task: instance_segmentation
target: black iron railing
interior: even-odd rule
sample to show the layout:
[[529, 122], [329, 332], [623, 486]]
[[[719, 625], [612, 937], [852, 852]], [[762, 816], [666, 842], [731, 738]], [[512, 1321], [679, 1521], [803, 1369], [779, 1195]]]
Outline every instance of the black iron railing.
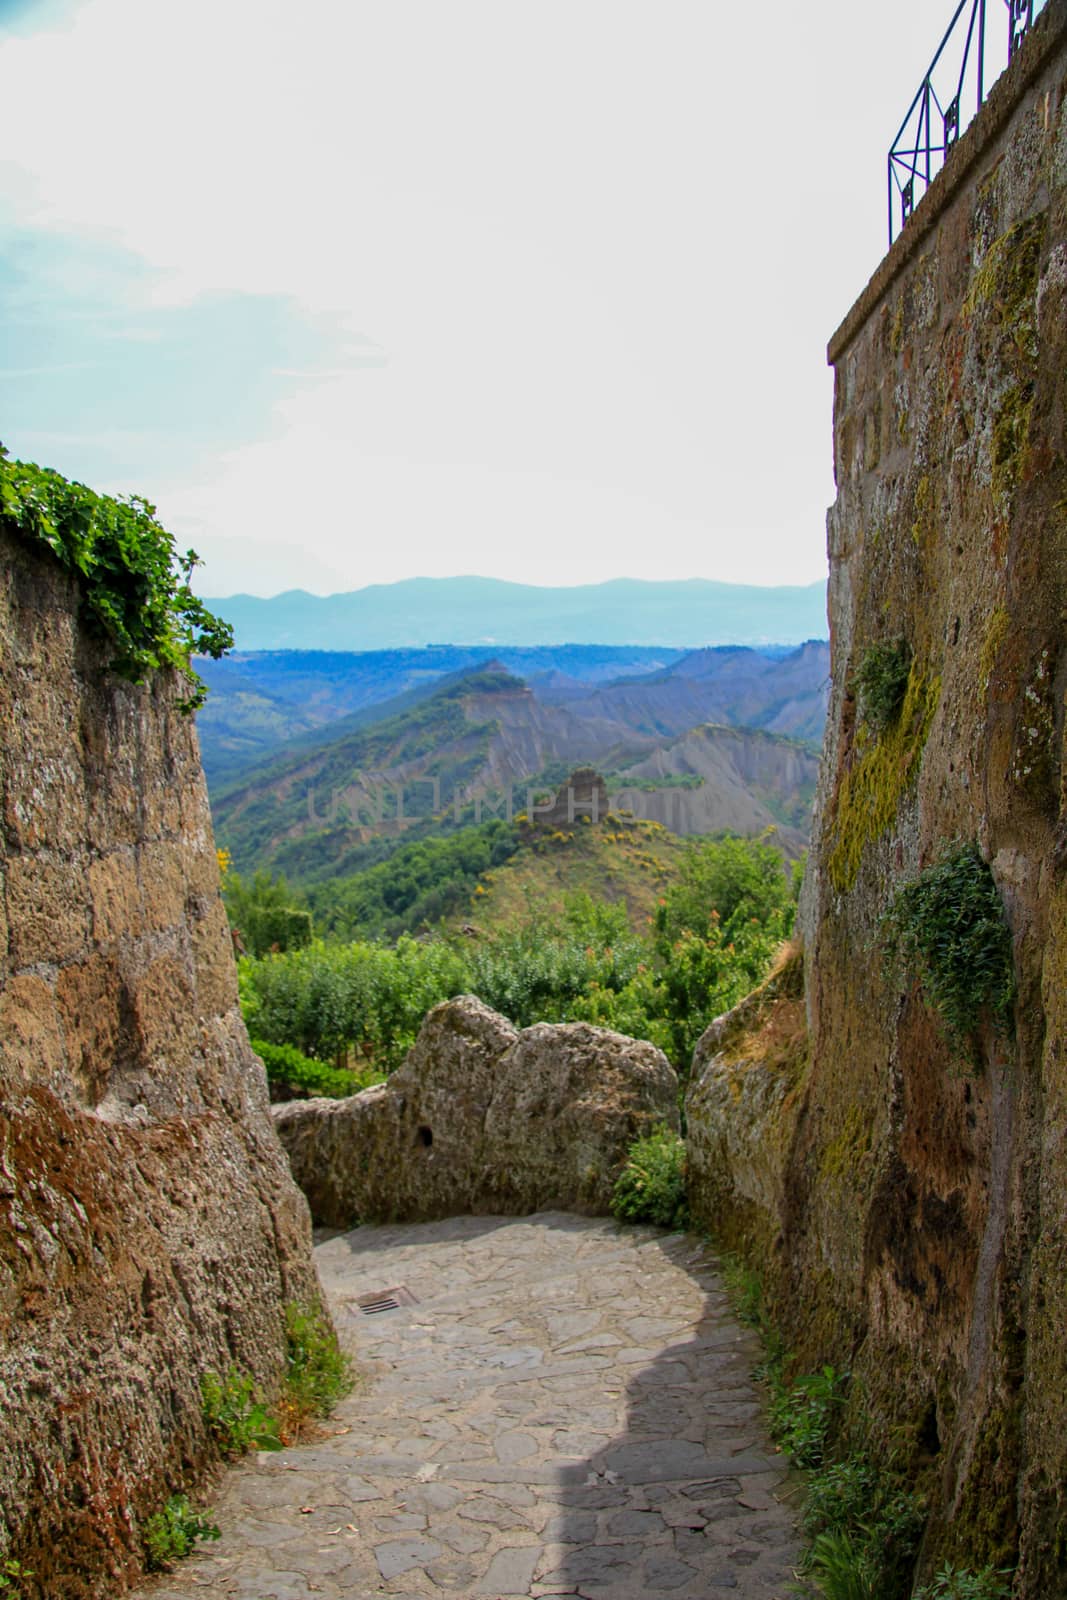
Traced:
[[997, 0], [960, 0], [951, 24], [903, 122], [888, 156], [889, 243], [906, 223], [970, 119], [983, 104], [987, 88], [1014, 57], [1047, 0], [1002, 0], [1008, 14], [1006, 32], [987, 25], [987, 11]]

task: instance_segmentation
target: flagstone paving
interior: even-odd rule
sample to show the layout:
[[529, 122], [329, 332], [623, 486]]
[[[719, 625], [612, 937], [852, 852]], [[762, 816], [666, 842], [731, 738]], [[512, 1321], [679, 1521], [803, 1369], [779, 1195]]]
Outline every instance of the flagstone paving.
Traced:
[[[357, 1352], [364, 1379], [330, 1424], [337, 1431], [310, 1446], [250, 1457], [226, 1474], [213, 1514], [223, 1537], [140, 1591], [145, 1600], [183, 1600], [207, 1593], [244, 1600], [348, 1600], [352, 1597], [587, 1597], [591, 1600], [708, 1600], [787, 1600], [798, 1549], [783, 1468], [767, 1439], [750, 1373], [759, 1349], [730, 1313], [711, 1253], [691, 1238], [558, 1213], [520, 1219], [465, 1218], [435, 1224], [363, 1228], [320, 1244], [315, 1255], [342, 1336]], [[371, 1317], [360, 1311], [359, 1297], [393, 1287], [407, 1289], [412, 1301]]]

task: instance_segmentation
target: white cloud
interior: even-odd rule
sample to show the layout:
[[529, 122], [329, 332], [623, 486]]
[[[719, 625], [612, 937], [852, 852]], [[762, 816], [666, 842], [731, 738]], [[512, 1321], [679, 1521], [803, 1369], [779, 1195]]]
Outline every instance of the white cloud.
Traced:
[[150, 300], [165, 307], [220, 290], [293, 295], [309, 315], [330, 312], [370, 344], [313, 373], [291, 369], [292, 393], [268, 441], [234, 454], [227, 442], [183, 482], [145, 485], [181, 525], [199, 524], [207, 540], [249, 531], [284, 544], [298, 525], [301, 545], [344, 574], [474, 570], [552, 580], [681, 572], [770, 582], [818, 577], [823, 563], [823, 513], [832, 493], [825, 341], [882, 250], [882, 153], [935, 42], [923, 0], [901, 0], [894, 34], [844, 0], [811, 11], [781, 0], [753, 9], [694, 0], [388, 0], [188, 0], [178, 9], [132, 0], [85, 0], [68, 29], [0, 45], [0, 143], [13, 167], [3, 189], [16, 222], [95, 233], [124, 245], [156, 270]]

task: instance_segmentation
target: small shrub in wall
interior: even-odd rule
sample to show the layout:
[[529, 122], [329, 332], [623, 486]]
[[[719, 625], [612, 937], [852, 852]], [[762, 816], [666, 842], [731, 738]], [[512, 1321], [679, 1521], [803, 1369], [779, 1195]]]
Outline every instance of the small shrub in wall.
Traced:
[[644, 1139], [636, 1141], [629, 1149], [627, 1162], [614, 1187], [612, 1202], [613, 1215], [622, 1222], [647, 1223], [671, 1229], [682, 1229], [689, 1225], [689, 1213], [686, 1188], [685, 1142], [664, 1125]]
[[912, 659], [911, 648], [906, 639], [900, 638], [895, 641], [871, 646], [864, 652], [856, 676], [860, 715], [873, 732], [880, 733], [894, 722], [902, 709], [907, 689]]
[[912, 971], [918, 975], [924, 997], [939, 1016], [949, 1039], [958, 1049], [972, 1046], [975, 1035], [987, 1020], [1002, 1034], [1009, 1028], [1015, 990], [1011, 937], [1004, 908], [989, 866], [973, 844], [957, 844], [948, 848], [936, 863], [898, 890], [880, 924], [889, 972]]

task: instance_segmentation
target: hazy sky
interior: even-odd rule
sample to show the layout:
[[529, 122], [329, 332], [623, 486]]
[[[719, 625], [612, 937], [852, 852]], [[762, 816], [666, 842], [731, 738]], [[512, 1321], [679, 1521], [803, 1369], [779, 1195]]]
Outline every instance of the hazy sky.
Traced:
[[180, 539], [206, 556], [203, 592], [347, 589], [406, 576], [477, 573], [538, 583], [582, 582], [617, 576], [805, 583], [824, 573], [824, 513], [833, 495], [827, 341], [885, 252], [885, 153], [954, 7], [953, 0], [764, 0], [301, 0], [0, 0], [0, 437], [11, 450], [107, 490], [145, 492]]

